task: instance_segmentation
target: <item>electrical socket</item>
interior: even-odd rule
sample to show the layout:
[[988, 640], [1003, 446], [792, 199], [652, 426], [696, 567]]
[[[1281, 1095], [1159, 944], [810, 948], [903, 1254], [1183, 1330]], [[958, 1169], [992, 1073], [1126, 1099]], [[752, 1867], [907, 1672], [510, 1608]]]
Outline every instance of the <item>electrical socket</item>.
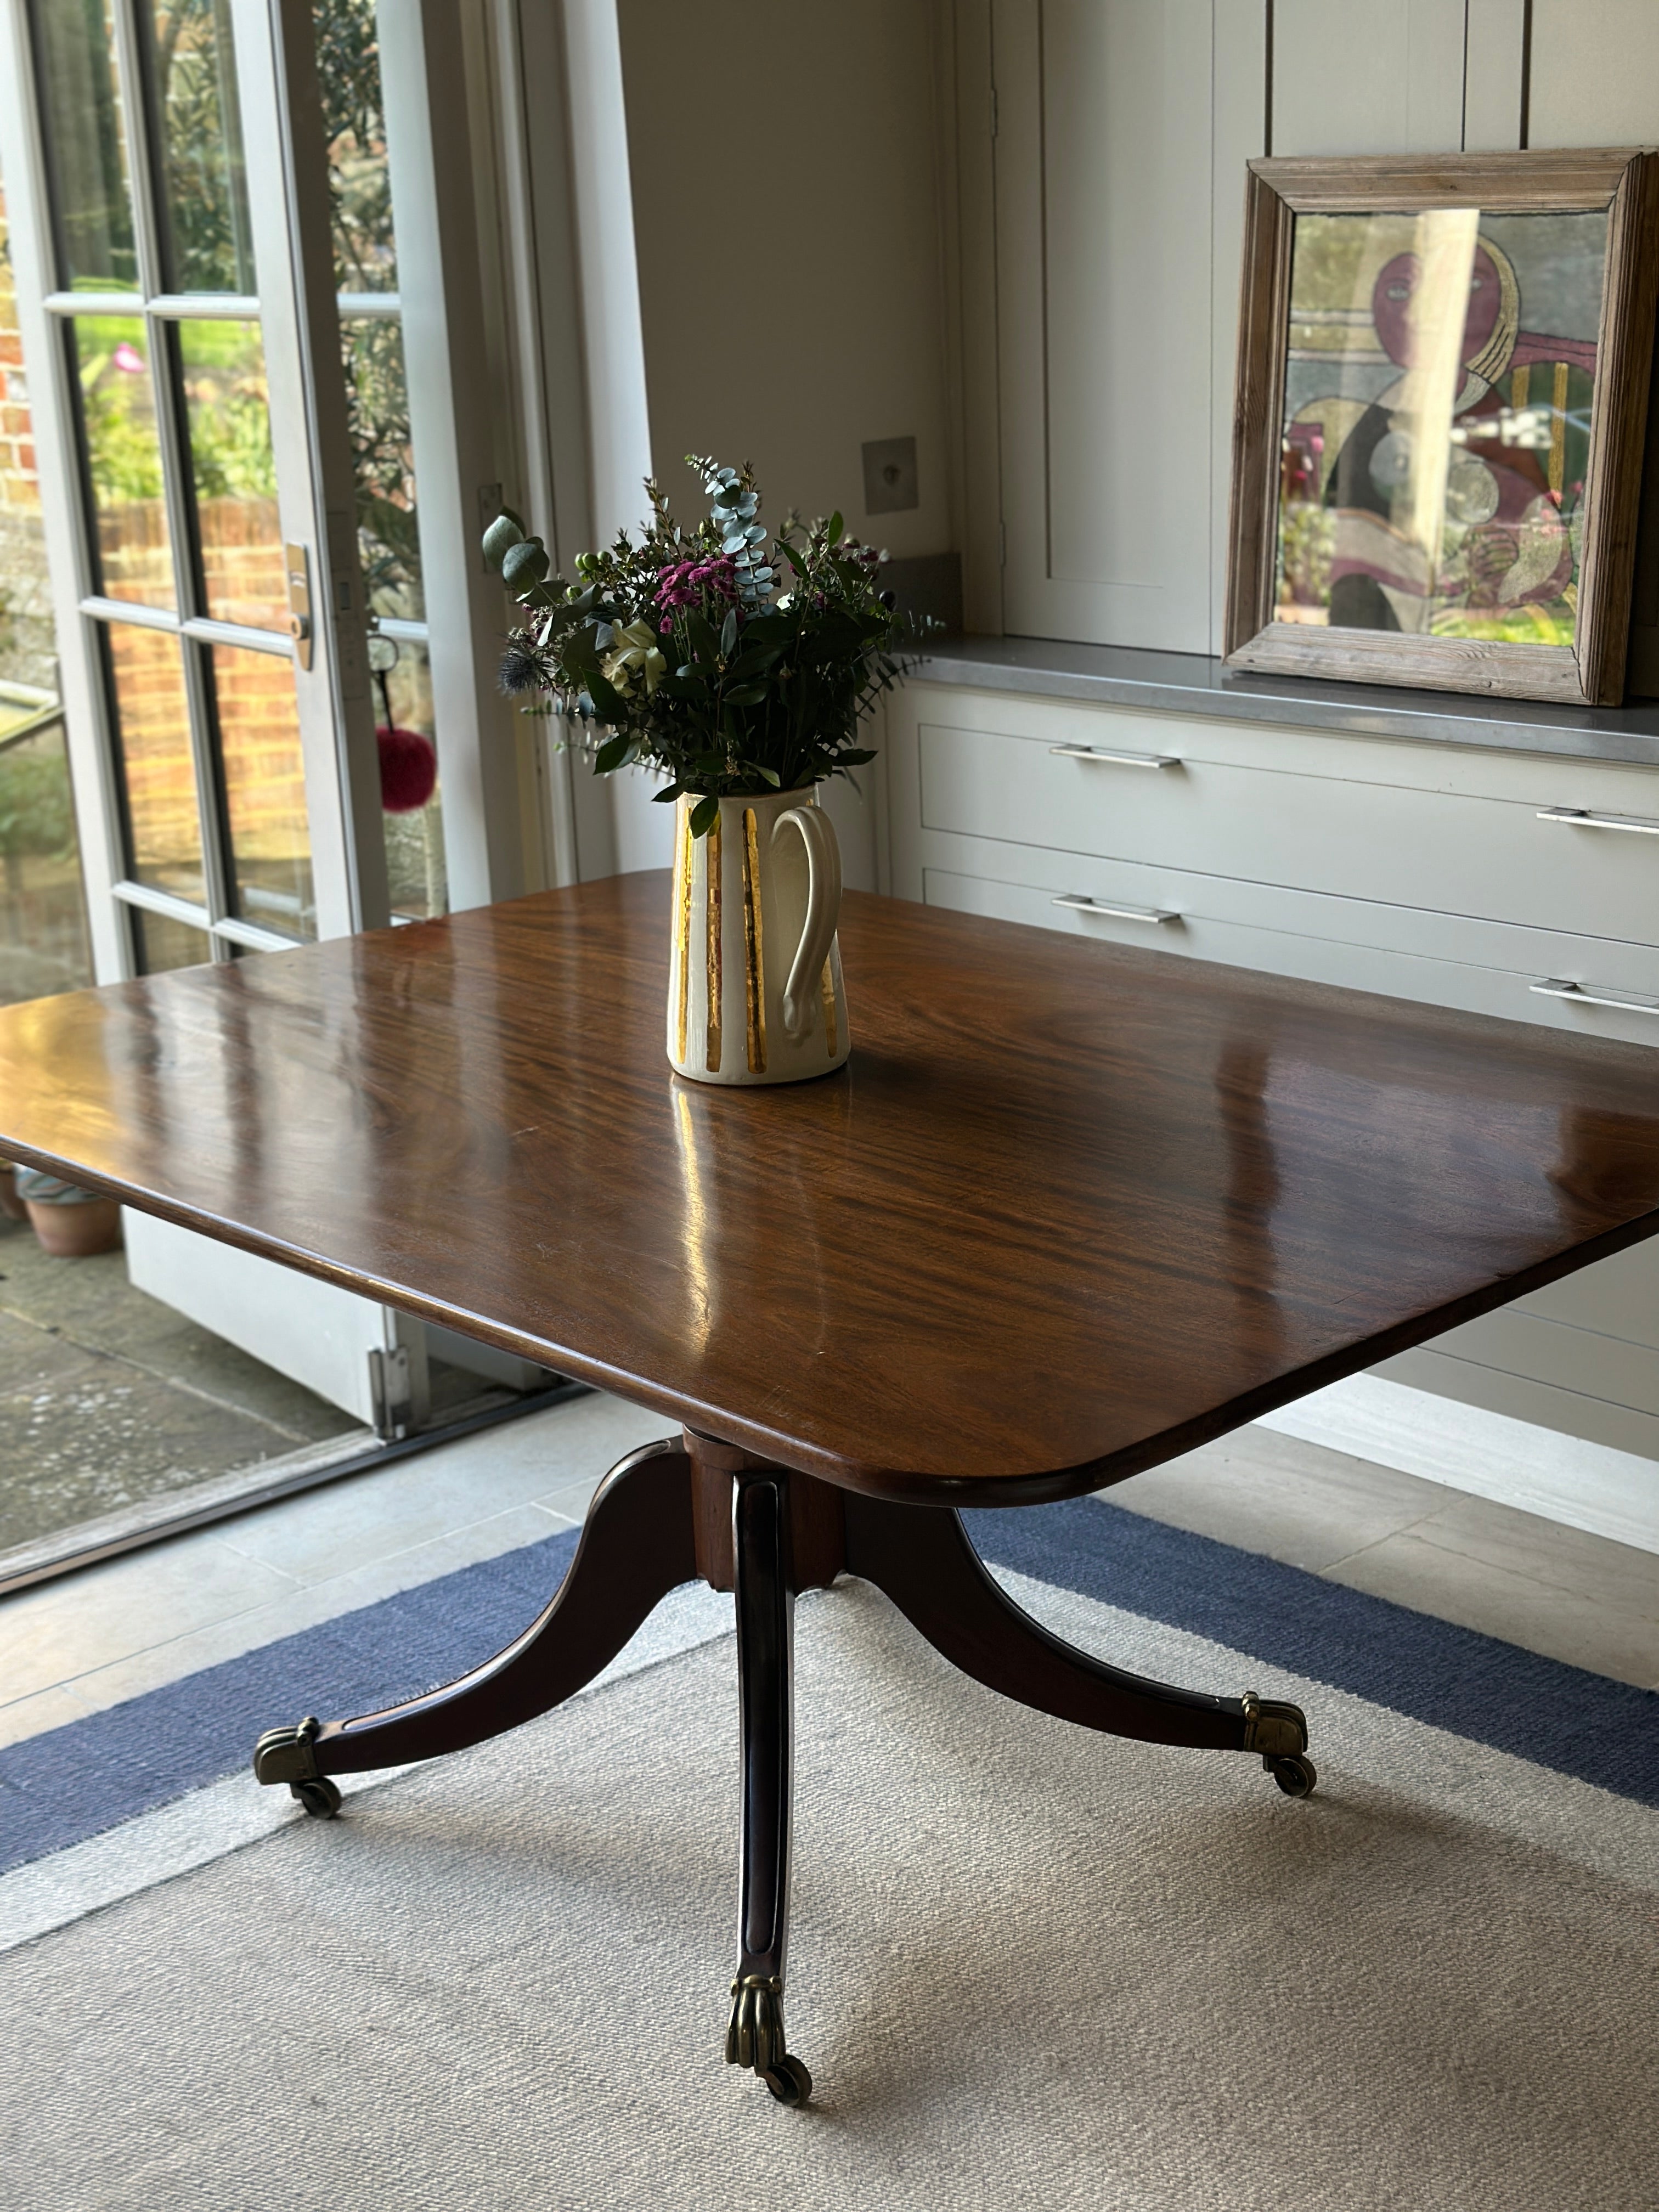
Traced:
[[917, 508], [920, 501], [915, 438], [908, 436], [867, 442], [862, 446], [866, 514], [870, 515]]

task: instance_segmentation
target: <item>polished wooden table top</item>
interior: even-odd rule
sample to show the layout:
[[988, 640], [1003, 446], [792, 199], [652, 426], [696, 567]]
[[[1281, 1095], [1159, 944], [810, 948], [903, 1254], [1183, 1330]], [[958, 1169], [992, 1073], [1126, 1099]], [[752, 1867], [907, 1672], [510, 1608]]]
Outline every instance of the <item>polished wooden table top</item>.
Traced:
[[769, 1089], [712, 1089], [675, 1079], [664, 1059], [667, 880], [630, 875], [410, 927], [0, 1010], [0, 1152], [586, 1379], [786, 1465], [890, 1497], [994, 1504], [1066, 1495], [1131, 1474], [1659, 1230], [1659, 1060], [1644, 1050], [851, 895], [841, 935], [856, 1049], [847, 1070], [818, 1082]]

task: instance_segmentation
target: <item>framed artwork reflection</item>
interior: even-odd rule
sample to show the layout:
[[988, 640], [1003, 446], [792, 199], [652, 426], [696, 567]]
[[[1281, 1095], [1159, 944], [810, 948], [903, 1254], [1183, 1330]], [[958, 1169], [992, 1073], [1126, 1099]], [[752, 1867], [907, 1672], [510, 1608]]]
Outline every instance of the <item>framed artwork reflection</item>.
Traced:
[[1235, 427], [1225, 652], [1230, 666], [1260, 671], [1601, 705], [1621, 700], [1659, 273], [1659, 155], [1645, 149], [1261, 161], [1249, 164]]

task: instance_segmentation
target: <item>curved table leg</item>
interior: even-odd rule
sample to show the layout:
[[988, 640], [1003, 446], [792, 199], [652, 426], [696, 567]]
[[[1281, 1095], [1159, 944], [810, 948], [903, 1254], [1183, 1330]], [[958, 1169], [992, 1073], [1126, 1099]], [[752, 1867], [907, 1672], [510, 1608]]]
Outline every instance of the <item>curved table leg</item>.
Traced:
[[592, 1680], [624, 1645], [667, 1591], [696, 1577], [690, 1460], [678, 1439], [639, 1449], [617, 1463], [593, 1497], [574, 1559], [556, 1594], [538, 1618], [499, 1655], [453, 1683], [382, 1711], [321, 1724], [313, 1718], [262, 1735], [254, 1754], [254, 1772], [262, 1784], [288, 1784], [310, 1812], [330, 1814], [340, 1801], [327, 1776], [403, 1764], [457, 1750], [507, 1730], [563, 1701]]
[[753, 2068], [780, 2102], [798, 2106], [810, 2095], [812, 2081], [804, 2064], [786, 2050], [783, 1997], [791, 1871], [793, 1585], [787, 1474], [775, 1470], [737, 1474], [733, 1501], [733, 1549], [742, 1759], [739, 1897], [739, 1958], [726, 2045], [726, 2063]]
[[1255, 1753], [1290, 1796], [1306, 1795], [1314, 1771], [1304, 1757], [1308, 1729], [1300, 1708], [1249, 1693], [1231, 1699], [1166, 1686], [1113, 1667], [1065, 1644], [1015, 1603], [988, 1572], [954, 1510], [887, 1503], [849, 1492], [843, 1500], [848, 1571], [877, 1584], [933, 1645], [964, 1673], [1018, 1702], [1084, 1726], [1140, 1741]]

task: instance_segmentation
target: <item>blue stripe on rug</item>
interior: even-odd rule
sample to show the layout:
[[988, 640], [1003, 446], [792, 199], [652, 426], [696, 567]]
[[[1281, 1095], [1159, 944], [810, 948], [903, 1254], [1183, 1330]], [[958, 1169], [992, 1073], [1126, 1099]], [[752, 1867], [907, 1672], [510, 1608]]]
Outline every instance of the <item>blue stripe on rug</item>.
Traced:
[[265, 1645], [115, 1706], [0, 1751], [0, 1874], [94, 1835], [250, 1765], [253, 1744], [263, 1729], [318, 1711], [325, 1717], [371, 1711], [441, 1686], [502, 1650], [545, 1605], [573, 1557], [578, 1532], [565, 1530]]
[[[974, 1540], [990, 1562], [1203, 1636], [1234, 1650], [1651, 1806], [1659, 1806], [1659, 1696], [1550, 1660], [1229, 1546], [1086, 1498], [1044, 1508], [965, 1514]], [[573, 1556], [576, 1532], [568, 1530], [289, 1637], [97, 1714], [0, 1751], [0, 1874], [137, 1817], [243, 1767], [262, 1729], [316, 1710], [328, 1715], [372, 1711], [451, 1680], [507, 1644], [544, 1605]]]
[[1154, 1522], [1095, 1498], [1026, 1510], [973, 1510], [963, 1516], [975, 1543], [988, 1561], [1189, 1632], [1406, 1715], [1650, 1806], [1659, 1807], [1659, 1695], [1575, 1668], [1233, 1547]]

